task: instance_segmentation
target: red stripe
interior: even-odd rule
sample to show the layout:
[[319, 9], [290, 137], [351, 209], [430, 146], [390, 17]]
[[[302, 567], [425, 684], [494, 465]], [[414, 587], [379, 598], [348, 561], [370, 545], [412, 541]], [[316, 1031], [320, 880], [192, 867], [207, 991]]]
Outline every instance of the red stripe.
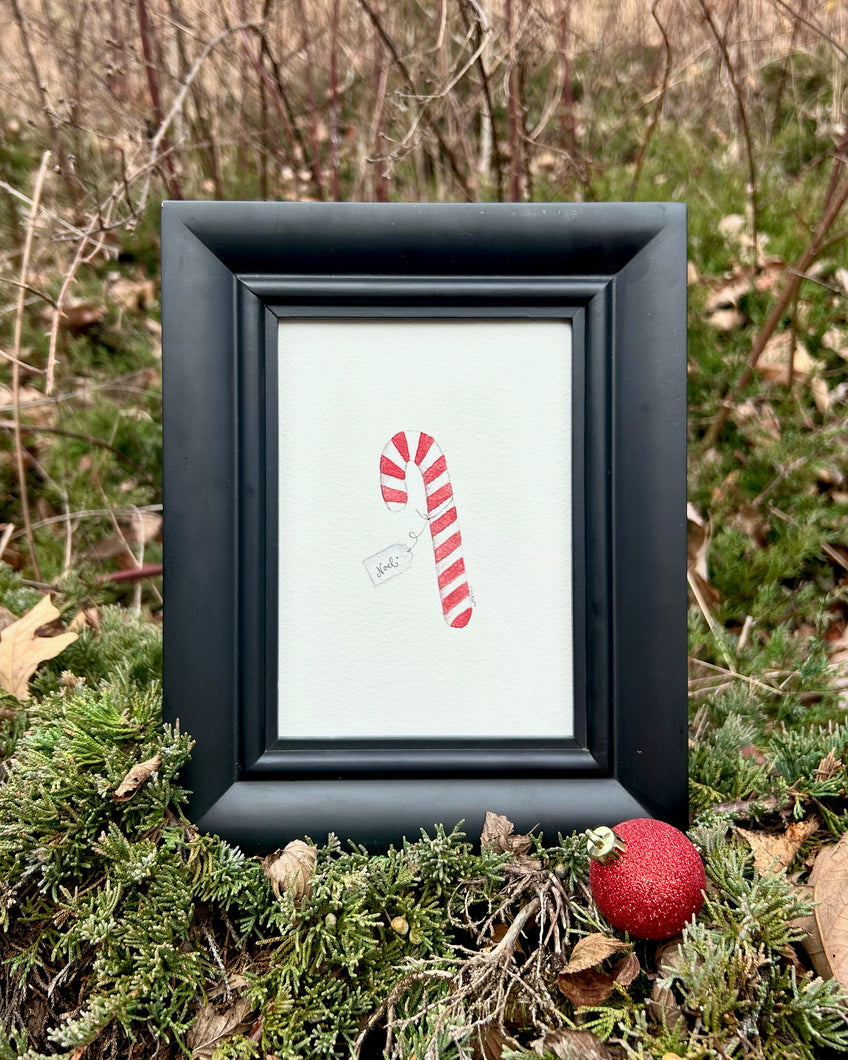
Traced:
[[397, 502], [406, 503], [407, 499], [407, 494], [405, 491], [397, 490], [387, 486], [382, 486], [381, 489], [384, 501], [389, 502]]
[[464, 560], [461, 558], [438, 576], [438, 584], [440, 590], [456, 579], [465, 572]]
[[472, 610], [469, 608], [458, 615], [450, 624], [451, 628], [461, 628], [467, 625], [471, 617]]
[[414, 461], [419, 467], [434, 441], [433, 437], [421, 432], [418, 446]]
[[442, 454], [426, 471], [422, 472], [422, 477], [425, 485], [429, 485], [433, 480], [446, 471], [446, 458]]
[[398, 432], [391, 440], [406, 463], [409, 461], [409, 450], [406, 437], [404, 432]]
[[434, 550], [435, 559], [437, 563], [449, 555], [456, 549], [461, 546], [461, 533], [459, 531]]
[[452, 487], [450, 483], [448, 483], [427, 497], [427, 502], [428, 512], [432, 511], [439, 507], [445, 500], [452, 496]]
[[457, 509], [454, 507], [448, 510], [447, 512], [429, 524], [432, 536], [434, 537], [454, 522], [456, 521], [457, 515]]
[[401, 479], [405, 479], [405, 469], [400, 468], [384, 455], [381, 455], [380, 462], [380, 469], [381, 473], [394, 478]]
[[470, 590], [467, 581], [454, 591], [446, 596], [442, 602], [443, 613], [447, 614], [454, 606], [470, 595]]

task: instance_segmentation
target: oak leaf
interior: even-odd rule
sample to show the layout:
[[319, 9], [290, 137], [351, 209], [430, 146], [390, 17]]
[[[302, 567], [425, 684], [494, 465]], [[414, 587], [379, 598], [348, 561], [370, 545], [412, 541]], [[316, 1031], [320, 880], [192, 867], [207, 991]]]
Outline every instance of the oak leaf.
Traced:
[[591, 1032], [585, 1030], [561, 1028], [549, 1031], [541, 1038], [531, 1044], [531, 1048], [540, 1056], [552, 1056], [560, 1060], [610, 1060], [621, 1055], [618, 1050], [614, 1051]]
[[813, 816], [809, 820], [790, 824], [782, 835], [772, 835], [750, 831], [737, 827], [736, 832], [746, 840], [754, 854], [754, 865], [761, 876], [771, 875], [789, 867], [801, 846], [820, 826], [819, 820]]
[[191, 1060], [209, 1060], [223, 1040], [239, 1031], [248, 1029], [250, 1025], [249, 1017], [253, 1009], [252, 1002], [241, 996], [225, 1009], [221, 1009], [209, 1002], [200, 1008], [195, 1021], [187, 1035], [187, 1044], [191, 1052]]
[[262, 870], [269, 879], [275, 894], [279, 899], [283, 892], [290, 892], [296, 902], [311, 893], [311, 880], [314, 873], [317, 860], [317, 848], [301, 840], [294, 840], [281, 850], [276, 851], [262, 860]]
[[60, 614], [49, 596], [45, 596], [29, 611], [5, 628], [0, 635], [0, 686], [21, 701], [28, 697], [28, 682], [41, 662], [54, 658], [79, 637], [76, 632], [66, 632], [47, 637], [38, 635], [38, 630], [59, 618]]
[[154, 756], [133, 766], [125, 776], [118, 787], [113, 793], [113, 798], [117, 801], [126, 801], [133, 797], [143, 783], [159, 770], [162, 762], [162, 755], [157, 752]]
[[810, 876], [808, 889], [816, 905], [812, 915], [795, 923], [807, 931], [807, 937], [802, 941], [815, 970], [823, 978], [836, 978], [844, 989], [848, 988], [848, 833], [839, 842], [823, 847], [818, 853]]
[[504, 815], [487, 811], [480, 839], [482, 847], [494, 850], [499, 853], [512, 853], [516, 855], [525, 855], [532, 845], [532, 840], [529, 835], [514, 834], [514, 823]]

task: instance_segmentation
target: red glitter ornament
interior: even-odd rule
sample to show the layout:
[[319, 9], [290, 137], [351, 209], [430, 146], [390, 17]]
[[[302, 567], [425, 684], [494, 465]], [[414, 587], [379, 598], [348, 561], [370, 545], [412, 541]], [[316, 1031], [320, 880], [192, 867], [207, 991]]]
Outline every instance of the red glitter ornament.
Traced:
[[661, 821], [648, 818], [637, 818], [622, 822], [612, 829], [600, 828], [587, 832], [590, 857], [590, 885], [597, 907], [613, 926], [639, 938], [655, 940], [668, 938], [680, 932], [683, 927], [701, 908], [706, 881], [703, 863], [695, 847], [681, 831]]

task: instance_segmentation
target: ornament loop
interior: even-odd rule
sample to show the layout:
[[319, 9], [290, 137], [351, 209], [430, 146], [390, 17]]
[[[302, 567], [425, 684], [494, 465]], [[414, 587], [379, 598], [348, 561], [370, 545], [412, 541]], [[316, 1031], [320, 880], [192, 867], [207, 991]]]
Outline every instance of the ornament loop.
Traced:
[[626, 852], [626, 844], [613, 830], [605, 826], [600, 826], [595, 829], [586, 830], [587, 847], [590, 858], [602, 864], [607, 864], [618, 860]]

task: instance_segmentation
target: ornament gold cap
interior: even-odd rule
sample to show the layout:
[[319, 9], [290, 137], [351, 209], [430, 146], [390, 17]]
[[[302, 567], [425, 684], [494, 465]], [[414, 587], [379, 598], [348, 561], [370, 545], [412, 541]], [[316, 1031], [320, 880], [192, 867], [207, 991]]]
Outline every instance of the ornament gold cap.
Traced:
[[600, 826], [594, 829], [587, 829], [586, 834], [589, 857], [601, 864], [608, 864], [616, 861], [626, 852], [626, 844], [613, 830], [605, 826]]

